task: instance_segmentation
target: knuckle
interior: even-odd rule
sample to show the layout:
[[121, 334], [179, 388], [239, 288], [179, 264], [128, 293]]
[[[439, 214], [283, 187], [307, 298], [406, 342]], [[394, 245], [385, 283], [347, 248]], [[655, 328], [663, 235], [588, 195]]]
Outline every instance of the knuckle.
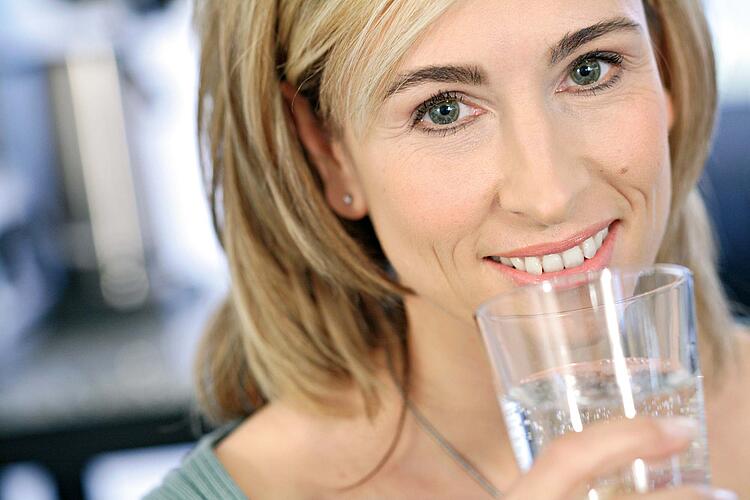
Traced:
[[571, 443], [571, 439], [567, 439], [563, 437], [552, 442], [541, 452], [546, 455], [546, 460], [555, 464], [559, 464], [574, 460], [577, 453], [577, 448]]
[[663, 427], [656, 418], [643, 419], [642, 428], [639, 433], [642, 439], [647, 442], [658, 443], [663, 441], [668, 438], [668, 436]]
[[569, 439], [561, 438], [551, 443], [545, 448], [537, 461], [537, 465], [541, 465], [543, 470], [554, 470], [556, 475], [561, 475], [565, 477], [569, 480], [582, 479], [590, 475], [590, 470], [593, 465], [590, 450], [577, 445], [576, 439]]
[[652, 492], [644, 494], [635, 494], [635, 493], [613, 496], [610, 500], [637, 500], [641, 499], [668, 500], [708, 500], [715, 499], [711, 489], [707, 487], [688, 487], [683, 486], [677, 487], [658, 489]]
[[547, 458], [556, 463], [571, 461], [570, 460], [575, 458], [580, 452], [580, 447], [578, 444], [578, 434], [573, 433], [569, 434], [566, 434], [551, 442], [547, 447], [545, 451], [549, 452]]
[[663, 493], [665, 495], [658, 497], [667, 500], [710, 500], [715, 498], [710, 488], [703, 486], [685, 486], [681, 487], [671, 488], [659, 491], [655, 494]]
[[715, 498], [710, 490], [701, 488], [701, 489], [691, 488], [678, 496], [673, 497], [676, 498], [684, 498], [687, 500], [709, 500]]
[[691, 489], [678, 492], [669, 492], [674, 494], [670, 494], [669, 498], [689, 500], [705, 500], [710, 498], [710, 496], [696, 490]]

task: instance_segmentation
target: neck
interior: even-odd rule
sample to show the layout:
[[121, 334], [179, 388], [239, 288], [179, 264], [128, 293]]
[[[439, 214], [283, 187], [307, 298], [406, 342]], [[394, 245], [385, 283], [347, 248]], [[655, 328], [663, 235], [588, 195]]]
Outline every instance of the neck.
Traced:
[[517, 470], [499, 406], [490, 364], [476, 325], [471, 321], [458, 318], [425, 300], [418, 297], [408, 297], [405, 302], [409, 328], [410, 397], [414, 403], [451, 445], [468, 459], [490, 479], [499, 483], [505, 482], [510, 471]]

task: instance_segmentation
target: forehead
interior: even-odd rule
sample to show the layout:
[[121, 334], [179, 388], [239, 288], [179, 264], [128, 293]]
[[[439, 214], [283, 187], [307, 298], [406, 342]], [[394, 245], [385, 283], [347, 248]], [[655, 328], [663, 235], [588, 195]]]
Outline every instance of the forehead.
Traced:
[[645, 27], [646, 23], [641, 0], [459, 0], [428, 28], [416, 44], [407, 52], [399, 65], [399, 71], [406, 71], [429, 64], [473, 60], [491, 68], [493, 61], [518, 60], [519, 57], [532, 57], [536, 59], [549, 55], [550, 48], [566, 34], [596, 23], [617, 17], [630, 18]]

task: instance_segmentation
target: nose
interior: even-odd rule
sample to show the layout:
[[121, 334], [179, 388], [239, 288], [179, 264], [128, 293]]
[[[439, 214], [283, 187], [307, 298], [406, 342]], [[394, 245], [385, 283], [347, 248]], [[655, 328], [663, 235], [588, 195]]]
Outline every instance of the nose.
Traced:
[[505, 117], [502, 136], [501, 169], [503, 173], [501, 184], [498, 191], [498, 202], [503, 209], [528, 218], [538, 225], [551, 226], [569, 220], [581, 194], [590, 183], [590, 175], [585, 165], [585, 154], [576, 154], [575, 135], [566, 130], [563, 121], [556, 122], [552, 113], [541, 111], [541, 107], [533, 106], [534, 112], [527, 107]]

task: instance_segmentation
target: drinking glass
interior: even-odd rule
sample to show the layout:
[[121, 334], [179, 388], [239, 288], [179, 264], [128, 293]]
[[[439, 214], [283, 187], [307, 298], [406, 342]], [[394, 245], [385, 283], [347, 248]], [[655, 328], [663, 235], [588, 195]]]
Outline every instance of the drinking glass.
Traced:
[[525, 472], [548, 443], [567, 432], [579, 432], [597, 421], [634, 418], [639, 415], [691, 417], [699, 423], [701, 431], [686, 451], [661, 461], [637, 459], [628, 467], [609, 476], [597, 478], [588, 487], [589, 500], [602, 499], [613, 493], [641, 493], [672, 485], [709, 484], [709, 475], [702, 383], [698, 357], [691, 271], [678, 265], [660, 264], [644, 269], [609, 269], [558, 277], [537, 284], [519, 287], [492, 299], [477, 308], [476, 317], [493, 369], [499, 400], [518, 465]]

